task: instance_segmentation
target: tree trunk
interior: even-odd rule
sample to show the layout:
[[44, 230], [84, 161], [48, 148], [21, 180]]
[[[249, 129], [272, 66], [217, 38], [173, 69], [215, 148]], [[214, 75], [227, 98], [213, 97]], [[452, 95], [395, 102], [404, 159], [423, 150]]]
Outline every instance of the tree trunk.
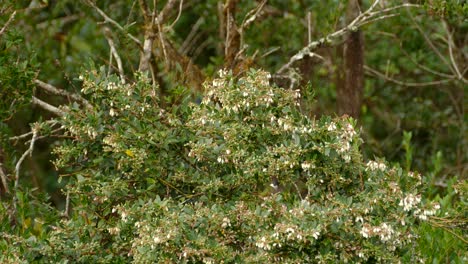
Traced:
[[[364, 82], [364, 37], [362, 32], [359, 30], [354, 32], [349, 33], [345, 41], [343, 53], [344, 58], [343, 62], [344, 81], [341, 85], [337, 86], [337, 101], [338, 113], [341, 115], [346, 114], [355, 118], [359, 117], [360, 113]], [[361, 2], [360, 0], [350, 0], [348, 3], [346, 18], [348, 24], [351, 21], [359, 15]]]

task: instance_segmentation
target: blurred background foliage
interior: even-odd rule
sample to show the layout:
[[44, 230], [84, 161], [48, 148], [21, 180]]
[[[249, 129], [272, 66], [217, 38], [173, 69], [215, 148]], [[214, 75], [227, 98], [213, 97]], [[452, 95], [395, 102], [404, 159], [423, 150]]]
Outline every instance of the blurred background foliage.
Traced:
[[[409, 2], [422, 5], [417, 8], [400, 8], [397, 15], [370, 23], [361, 28], [364, 38], [365, 73], [361, 114], [358, 120], [364, 139], [363, 149], [369, 159], [381, 155], [391, 162], [398, 162], [422, 173], [428, 182], [427, 198], [437, 200], [448, 196], [451, 203], [459, 200], [451, 187], [457, 180], [465, 182], [468, 171], [466, 99], [468, 42], [468, 4], [461, 0], [414, 0]], [[145, 28], [144, 20], [137, 0], [100, 0], [93, 3], [124, 29], [119, 31], [111, 22], [105, 20], [88, 1], [62, 0], [3, 0], [0, 4], [0, 29], [7, 25], [0, 36], [0, 126], [2, 141], [0, 156], [11, 189], [13, 185], [14, 164], [28, 147], [22, 140], [9, 140], [9, 137], [29, 132], [31, 123], [51, 118], [51, 114], [30, 103], [32, 95], [56, 106], [71, 102], [69, 98], [51, 95], [35, 87], [34, 80], [38, 79], [70, 92], [79, 93], [81, 86], [77, 76], [91, 65], [110, 65], [109, 45], [104, 33], [108, 29], [122, 59], [124, 72], [130, 81], [138, 67], [140, 51], [129, 37], [130, 33], [142, 41]], [[272, 0], [267, 2], [254, 22], [244, 29], [242, 58], [236, 66], [239, 71], [252, 67], [261, 68], [274, 73], [305, 45], [338, 30], [346, 25], [347, 1]], [[225, 66], [225, 44], [220, 21], [224, 1], [210, 0], [185, 0], [179, 17], [179, 0], [168, 14], [168, 22], [164, 26], [168, 45], [191, 60], [208, 79]], [[343, 66], [343, 39], [313, 51], [319, 56], [305, 58], [294, 64], [294, 76], [298, 81], [292, 89], [301, 89], [303, 96], [302, 107], [309, 116], [337, 115], [337, 88], [340, 84], [340, 72]], [[27, 159], [20, 176], [20, 185], [25, 201], [47, 201], [57, 208], [64, 208], [64, 199], [57, 181], [58, 173], [51, 164], [51, 150], [59, 138], [45, 138], [38, 141], [32, 157]], [[158, 73], [158, 84], [165, 89], [165, 103], [177, 104], [184, 86], [192, 93], [195, 101], [199, 100], [201, 91], [191, 87], [169, 69], [162, 56], [154, 62]], [[261, 1], [237, 1], [235, 16], [238, 26]], [[23, 219], [47, 217], [40, 209], [33, 209]], [[399, 1], [379, 1], [380, 9], [390, 8]], [[422, 237], [426, 246], [431, 249], [436, 240]], [[361, 4], [362, 10], [367, 9], [374, 1], [363, 0]], [[277, 84], [289, 88], [290, 81], [279, 80]], [[2, 186], [1, 200], [10, 197]], [[177, 72], [186, 73], [183, 65], [176, 65]], [[167, 1], [156, 1], [160, 11]], [[162, 46], [155, 45], [156, 53], [163, 54]], [[117, 67], [110, 67], [109, 72], [117, 73]], [[445, 231], [448, 241], [455, 238]], [[152, 0], [147, 3], [152, 8]]]

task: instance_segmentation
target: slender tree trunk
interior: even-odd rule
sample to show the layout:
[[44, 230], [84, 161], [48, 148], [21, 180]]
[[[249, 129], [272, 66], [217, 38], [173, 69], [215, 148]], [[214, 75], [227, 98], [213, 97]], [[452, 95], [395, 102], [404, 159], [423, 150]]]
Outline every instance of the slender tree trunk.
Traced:
[[[364, 37], [362, 32], [359, 30], [354, 32], [349, 33], [345, 42], [343, 52], [344, 82], [337, 86], [337, 101], [338, 113], [341, 115], [345, 114], [357, 118], [360, 114], [364, 82]], [[349, 22], [359, 15], [361, 3], [361, 0], [349, 0], [347, 9], [346, 20]]]

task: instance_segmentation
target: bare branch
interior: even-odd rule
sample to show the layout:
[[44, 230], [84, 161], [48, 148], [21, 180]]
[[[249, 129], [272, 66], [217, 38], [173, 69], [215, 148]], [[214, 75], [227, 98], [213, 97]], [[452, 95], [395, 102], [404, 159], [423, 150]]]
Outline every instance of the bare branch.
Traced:
[[450, 59], [452, 66], [456, 74], [458, 79], [463, 81], [463, 82], [467, 83], [467, 80], [464, 79], [463, 76], [460, 71], [456, 61], [453, 53], [453, 49], [456, 48], [455, 43], [454, 43], [452, 34], [449, 29], [447, 24], [444, 20], [443, 23], [443, 25], [448, 37], [448, 46]]
[[161, 23], [159, 19], [157, 19], [158, 34], [161, 45], [163, 51], [164, 59], [167, 65], [168, 61], [168, 57], [166, 49], [166, 45], [164, 39], [161, 26]]
[[392, 82], [398, 85], [410, 87], [420, 87], [438, 85], [453, 81], [453, 79], [446, 79], [438, 81], [424, 82], [419, 83], [411, 82], [403, 82], [392, 78], [387, 76], [384, 74], [378, 71], [373, 69], [366, 65], [364, 65], [364, 69], [369, 73], [373, 75], [383, 79], [387, 81]]
[[35, 83], [41, 88], [53, 94], [68, 97], [83, 104], [84, 105], [88, 108], [91, 109], [93, 108], [91, 104], [85, 99], [82, 97], [76, 94], [71, 93], [67, 91], [59, 89], [47, 83], [40, 81], [42, 80], [35, 79], [34, 82]]
[[240, 47], [241, 51], [242, 51], [244, 44], [244, 30], [252, 23], [257, 19], [259, 13], [261, 12], [267, 1], [268, 0], [262, 0], [256, 7], [248, 12], [239, 28], [240, 42]]
[[32, 133], [32, 139], [30, 143], [29, 147], [23, 154], [18, 161], [15, 166], [15, 174], [14, 191], [13, 208], [14, 212], [13, 215], [15, 215], [17, 211], [17, 206], [18, 198], [16, 194], [18, 190], [19, 185], [20, 171], [21, 166], [26, 157], [29, 155], [31, 156], [34, 148], [34, 145], [36, 141], [40, 128], [39, 123], [35, 123], [31, 129]]
[[309, 12], [311, 11], [307, 12], [307, 21], [308, 37], [308, 42], [307, 42], [309, 45], [312, 40], [312, 34], [311, 17], [311, 12]]
[[163, 8], [161, 12], [159, 13], [157, 18], [160, 23], [162, 24], [166, 21], [165, 20], [167, 17], [168, 12], [174, 9], [174, 6], [177, 0], [169, 0]]
[[148, 14], [148, 10], [149, 10], [148, 8], [145, 0], [139, 0], [138, 2], [142, 13], [144, 18], [144, 21], [147, 23], [150, 19], [149, 15]]
[[136, 43], [137, 43], [140, 48], [142, 47], [142, 45], [141, 41], [130, 33], [126, 32], [126, 30], [117, 22], [111, 18], [103, 11], [99, 8], [93, 3], [91, 1], [87, 0], [86, 2], [91, 6], [104, 18], [105, 22], [107, 22], [115, 26], [116, 27], [120, 30], [127, 33], [125, 34]]
[[44, 109], [58, 116], [62, 116], [66, 113], [62, 110], [43, 101], [33, 96], [32, 99], [32, 103], [39, 106]]
[[7, 182], [7, 178], [4, 172], [3, 168], [3, 164], [4, 163], [0, 162], [0, 179], [2, 183], [2, 184], [4, 187], [6, 193], [9, 193], [9, 190]]
[[70, 210], [69, 206], [70, 202], [70, 192], [71, 191], [67, 190], [66, 199], [65, 209], [64, 212], [64, 216], [68, 218], [70, 214]]
[[180, 1], [179, 6], [179, 10], [176, 18], [173, 22], [169, 27], [169, 29], [174, 28], [172, 27], [176, 24], [180, 17], [182, 12], [183, 6], [183, 2], [185, 1], [181, 0]]
[[[30, 132], [22, 134], [22, 135], [11, 137], [8, 139], [14, 141], [29, 137], [30, 136], [34, 133], [31, 130]], [[48, 120], [43, 123], [45, 123], [50, 125], [53, 126], [58, 123], [57, 121], [52, 119], [53, 120]]]
[[112, 56], [116, 59], [118, 69], [122, 84], [125, 84], [125, 76], [123, 68], [122, 61], [119, 55], [115, 46], [115, 44], [112, 38], [111, 32], [109, 28], [105, 27], [103, 29], [104, 35], [107, 40], [110, 47], [111, 52]]
[[451, 66], [449, 62], [446, 59], [440, 52], [439, 50], [434, 44], [423, 29], [421, 27], [417, 21], [414, 18], [412, 14], [408, 9], [407, 12], [409, 15], [410, 19], [411, 19], [418, 30], [424, 38], [426, 42], [429, 46], [440, 59], [450, 68], [451, 68]]
[[193, 46], [193, 42], [194, 43], [203, 35], [199, 34], [196, 34], [199, 28], [204, 21], [203, 17], [200, 17], [195, 23], [192, 27], [190, 32], [178, 50], [180, 54], [188, 54], [189, 52], [189, 47]]
[[392, 7], [377, 11], [374, 11], [375, 8], [380, 1], [381, 0], [376, 0], [369, 9], [362, 13], [358, 16], [346, 26], [339, 30], [319, 39], [319, 40], [311, 42], [290, 58], [288, 62], [281, 67], [276, 73], [275, 75], [280, 76], [285, 71], [291, 67], [294, 62], [301, 60], [305, 57], [315, 53], [310, 52], [313, 50], [324, 45], [332, 43], [336, 39], [343, 36], [349, 32], [358, 30], [361, 27], [367, 24], [371, 21], [375, 22], [376, 21], [394, 16], [390, 14], [385, 14], [385, 13], [406, 7], [420, 7], [419, 5], [409, 4], [404, 4]]
[[0, 31], [0, 36], [4, 33], [9, 25], [13, 20], [16, 15], [16, 11], [14, 11], [10, 16], [6, 23], [5, 24]]

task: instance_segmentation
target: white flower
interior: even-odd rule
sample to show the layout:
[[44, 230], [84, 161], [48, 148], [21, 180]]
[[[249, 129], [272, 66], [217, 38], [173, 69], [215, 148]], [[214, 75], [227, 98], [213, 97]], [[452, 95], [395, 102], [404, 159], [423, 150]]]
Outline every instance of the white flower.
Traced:
[[302, 169], [305, 170], [309, 170], [311, 166], [311, 164], [306, 162], [305, 162], [301, 164]]
[[332, 131], [336, 130], [336, 124], [333, 122], [331, 122], [327, 128], [328, 131]]
[[122, 221], [127, 222], [128, 219], [127, 218], [128, 216], [126, 212], [124, 211], [121, 212], [121, 217]]
[[266, 238], [264, 237], [262, 237], [259, 243], [258, 241], [256, 244], [256, 246], [264, 250], [270, 250], [271, 248], [271, 246], [266, 242]]
[[158, 244], [161, 243], [161, 239], [157, 236], [156, 235], [153, 239], [154, 243]]
[[393, 228], [385, 223], [384, 223], [380, 226], [379, 231], [380, 232], [374, 231], [377, 233], [379, 233], [380, 239], [383, 241], [388, 241], [391, 237], [394, 232]]
[[315, 239], [319, 239], [318, 238], [320, 234], [318, 231], [316, 231], [312, 233], [312, 235]]
[[370, 170], [371, 171], [379, 170], [384, 171], [385, 171], [386, 167], [387, 166], [383, 163], [379, 163], [375, 161], [370, 161], [365, 165], [367, 166], [366, 171]]
[[225, 217], [224, 219], [223, 217], [223, 222], [221, 226], [222, 226], [222, 228], [230, 227], [231, 225], [230, 221], [229, 219]]
[[[214, 87], [221, 87], [223, 85], [224, 81], [221, 79], [214, 79], [212, 83]], [[209, 94], [208, 96], [210, 96]]]
[[109, 115], [113, 117], [117, 115], [117, 113], [112, 107], [109, 112]]
[[351, 156], [347, 154], [343, 156], [344, 161], [347, 163], [349, 163], [351, 159]]
[[114, 235], [116, 235], [120, 233], [120, 228], [118, 227], [112, 227], [114, 228], [109, 228], [107, 229], [109, 233], [109, 234]]
[[404, 211], [409, 211], [416, 205], [420, 203], [421, 199], [422, 198], [418, 195], [416, 196], [412, 194], [408, 194], [404, 199], [400, 200], [399, 205], [403, 207]]
[[117, 89], [117, 87], [115, 83], [113, 82], [109, 82], [107, 86], [107, 90], [112, 90]]
[[368, 238], [370, 237], [370, 233], [371, 231], [367, 226], [363, 226], [360, 232], [360, 233], [364, 238]]
[[224, 77], [228, 74], [227, 70], [223, 69], [220, 69], [218, 72], [219, 77], [223, 78]]
[[299, 99], [301, 96], [300, 90], [298, 89], [294, 91], [294, 97], [295, 99]]

